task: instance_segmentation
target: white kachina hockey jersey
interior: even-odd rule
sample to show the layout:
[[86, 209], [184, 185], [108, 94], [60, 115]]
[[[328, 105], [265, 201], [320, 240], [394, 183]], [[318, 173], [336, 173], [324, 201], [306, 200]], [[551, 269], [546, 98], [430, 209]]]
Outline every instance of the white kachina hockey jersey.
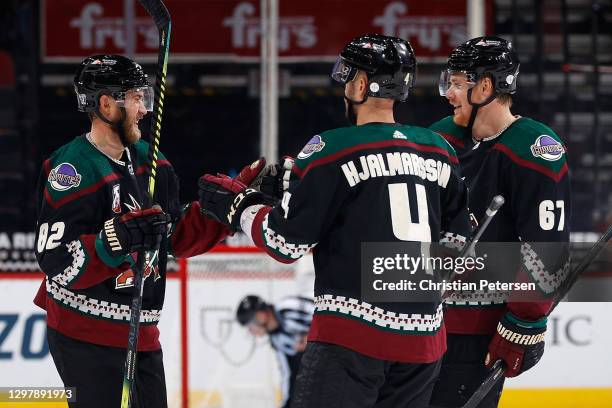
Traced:
[[[148, 144], [142, 140], [128, 149], [121, 160], [111, 159], [101, 152], [84, 136], [80, 136], [56, 151], [44, 162], [39, 181], [38, 194], [37, 248], [36, 253], [40, 267], [46, 275], [35, 300], [36, 304], [47, 311], [47, 325], [65, 335], [85, 342], [116, 347], [127, 347], [130, 307], [133, 290], [133, 263], [127, 257], [123, 260], [104, 259], [103, 252], [96, 249], [96, 237], [106, 220], [139, 208], [142, 204], [148, 180], [144, 165], [147, 158]], [[156, 177], [155, 202], [173, 218], [172, 236], [162, 241], [159, 252], [150, 257], [150, 263], [146, 265], [138, 349], [144, 351], [160, 349], [158, 326], [164, 300], [167, 255], [170, 250], [176, 257], [187, 257], [205, 252], [226, 236], [228, 232], [221, 224], [201, 216], [197, 201], [181, 208], [178, 199], [178, 180], [169, 162], [160, 154]]]
[[570, 184], [565, 148], [561, 140], [550, 128], [539, 122], [525, 117], [518, 118], [496, 138], [475, 143], [465, 130], [453, 122], [453, 116], [449, 116], [429, 126], [448, 140], [457, 151], [462, 172], [470, 192], [470, 209], [478, 220], [482, 219], [488, 205], [494, 196], [500, 194], [504, 196], [506, 202], [495, 216], [482, 236], [480, 242], [521, 242], [521, 252], [505, 260], [516, 264], [517, 280], [534, 282], [542, 293], [542, 302], [507, 302], [503, 299], [468, 304], [470, 294], [457, 293], [448, 301], [445, 316], [447, 329], [450, 333], [469, 334], [493, 334], [503, 313], [510, 311], [515, 315], [528, 320], [536, 320], [546, 315], [552, 303], [546, 292], [550, 293], [550, 289], [543, 290], [545, 285], [553, 286], [552, 291], [558, 289], [565, 279], [569, 270], [569, 259], [566, 245], [550, 246], [539, 243], [569, 243], [571, 211]]
[[[401, 362], [426, 363], [438, 360], [447, 348], [441, 302], [422, 302], [366, 303], [361, 298], [361, 244], [365, 242], [438, 241], [445, 236], [467, 236], [469, 229], [466, 188], [458, 172], [458, 160], [453, 148], [440, 136], [424, 128], [394, 124], [371, 123], [365, 125], [336, 129], [314, 136], [297, 156], [294, 171], [301, 180], [293, 185], [277, 207], [260, 207], [250, 226], [243, 221], [243, 228], [250, 233], [255, 243], [280, 262], [293, 262], [313, 249], [315, 270], [315, 311], [308, 340], [337, 344], [375, 358]], [[397, 222], [397, 205], [411, 206], [412, 219], [403, 223]]]

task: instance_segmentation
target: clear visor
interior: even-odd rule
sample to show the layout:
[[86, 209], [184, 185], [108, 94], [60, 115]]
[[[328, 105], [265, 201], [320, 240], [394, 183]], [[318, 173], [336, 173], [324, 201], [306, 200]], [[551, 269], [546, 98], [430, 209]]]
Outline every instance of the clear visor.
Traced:
[[121, 107], [129, 108], [136, 104], [137, 105], [141, 105], [149, 112], [153, 110], [154, 96], [154, 92], [152, 87], [146, 86], [148, 87], [135, 88], [125, 92], [123, 98], [125, 99], [116, 99], [118, 106]]
[[447, 92], [452, 89], [454, 91], [466, 91], [471, 88], [475, 86], [475, 82], [468, 82], [466, 73], [459, 72], [449, 72], [445, 70], [441, 72], [439, 83], [439, 92], [441, 96], [446, 96]]
[[352, 81], [355, 77], [359, 69], [347, 65], [341, 57], [339, 57], [334, 65], [333, 70], [332, 68], [331, 78], [336, 81], [342, 84], [346, 84], [348, 82]]

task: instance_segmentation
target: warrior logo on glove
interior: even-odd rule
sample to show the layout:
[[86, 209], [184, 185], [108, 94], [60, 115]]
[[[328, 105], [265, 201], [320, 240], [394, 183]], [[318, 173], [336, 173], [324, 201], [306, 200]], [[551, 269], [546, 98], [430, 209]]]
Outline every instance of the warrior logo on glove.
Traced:
[[533, 335], [524, 334], [516, 333], [509, 329], [503, 326], [502, 323], [498, 323], [497, 331], [501, 337], [510, 342], [521, 345], [531, 345], [536, 344], [544, 340], [545, 336], [545, 332], [539, 334]]
[[536, 321], [527, 321], [519, 318], [508, 312], [502, 318], [498, 324], [496, 332], [489, 346], [488, 353], [486, 357], [485, 364], [488, 368], [497, 360], [503, 360], [507, 367], [504, 375], [507, 377], [515, 377], [536, 365], [541, 358], [544, 352], [546, 327], [547, 320], [545, 317]]

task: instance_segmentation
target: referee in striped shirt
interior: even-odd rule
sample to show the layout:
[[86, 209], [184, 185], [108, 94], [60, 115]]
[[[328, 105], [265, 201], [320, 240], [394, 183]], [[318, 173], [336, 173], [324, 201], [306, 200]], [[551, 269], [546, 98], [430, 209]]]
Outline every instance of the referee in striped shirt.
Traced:
[[263, 299], [255, 295], [248, 295], [242, 299], [238, 307], [236, 316], [239, 323], [247, 327], [251, 334], [258, 336], [268, 335], [271, 345], [276, 352], [279, 363], [282, 381], [281, 385], [282, 399], [281, 408], [288, 408], [290, 404], [292, 393], [300, 362], [307, 341], [307, 337], [314, 310], [314, 304], [311, 298], [293, 296], [284, 298], [275, 304], [266, 303]]

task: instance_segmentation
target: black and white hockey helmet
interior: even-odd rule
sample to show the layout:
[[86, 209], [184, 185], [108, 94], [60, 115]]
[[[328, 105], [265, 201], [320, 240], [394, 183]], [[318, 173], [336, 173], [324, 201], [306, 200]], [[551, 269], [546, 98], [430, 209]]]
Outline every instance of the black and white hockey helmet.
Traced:
[[334, 66], [331, 76], [334, 80], [342, 84], [352, 81], [360, 69], [367, 74], [368, 80], [367, 96], [391, 99], [404, 102], [407, 98], [410, 90], [415, 84], [416, 60], [414, 52], [409, 42], [400, 38], [375, 34], [369, 34], [352, 39], [342, 50]]
[[126, 92], [133, 90], [143, 93], [142, 101], [147, 111], [152, 111], [153, 105], [153, 90], [148, 83], [148, 77], [139, 64], [128, 58], [118, 55], [95, 55], [85, 59], [80, 65], [75, 75], [74, 82], [78, 105], [78, 110], [84, 112], [97, 112], [99, 105], [99, 99], [101, 95], [110, 95], [118, 102], [119, 106], [123, 106]]
[[240, 302], [236, 312], [236, 318], [239, 323], [244, 326], [250, 323], [254, 319], [256, 312], [266, 310], [270, 308], [271, 306], [258, 296], [254, 295], [246, 295]]
[[484, 36], [471, 39], [454, 49], [449, 56], [445, 70], [443, 70], [440, 78], [439, 87], [440, 93], [443, 97], [450, 86], [450, 78], [451, 74], [463, 73], [467, 75], [467, 81], [474, 84], [483, 77], [489, 76], [493, 82], [494, 89], [496, 94], [504, 93], [515, 94], [520, 65], [518, 55], [511, 42], [499, 37], [491, 36]]

